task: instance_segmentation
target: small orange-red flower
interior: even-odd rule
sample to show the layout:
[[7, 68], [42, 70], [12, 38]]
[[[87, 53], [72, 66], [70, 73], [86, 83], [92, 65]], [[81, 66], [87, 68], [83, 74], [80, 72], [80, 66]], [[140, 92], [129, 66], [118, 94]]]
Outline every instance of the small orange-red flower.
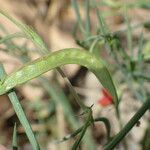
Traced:
[[105, 89], [103, 87], [102, 92], [103, 95], [102, 98], [99, 99], [98, 102], [101, 106], [107, 106], [112, 104], [113, 102], [113, 98], [109, 92]]

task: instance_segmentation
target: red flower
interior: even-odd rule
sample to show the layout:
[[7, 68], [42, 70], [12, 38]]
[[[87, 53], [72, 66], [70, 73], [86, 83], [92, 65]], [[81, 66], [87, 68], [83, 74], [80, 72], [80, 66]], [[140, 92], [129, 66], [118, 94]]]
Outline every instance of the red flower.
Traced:
[[109, 92], [105, 89], [103, 87], [102, 91], [103, 95], [102, 98], [99, 99], [98, 102], [101, 106], [107, 106], [113, 103], [113, 98]]

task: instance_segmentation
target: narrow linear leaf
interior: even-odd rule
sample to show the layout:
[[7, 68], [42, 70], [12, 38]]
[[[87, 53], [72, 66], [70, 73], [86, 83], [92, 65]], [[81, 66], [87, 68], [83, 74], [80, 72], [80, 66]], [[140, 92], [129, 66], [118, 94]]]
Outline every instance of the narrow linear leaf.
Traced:
[[7, 76], [2, 63], [0, 63], [0, 84], [2, 84], [4, 80]]
[[69, 80], [66, 76], [65, 74], [61, 69], [57, 68], [57, 69], [63, 78], [64, 80], [67, 84], [71, 93], [77, 102], [80, 107], [84, 110], [88, 107], [84, 105], [84, 104], [80, 99], [80, 98], [72, 86], [71, 82]]
[[9, 34], [4, 37], [0, 39], [0, 44], [1, 44], [12, 39], [17, 38], [24, 37], [24, 35], [22, 33], [18, 32], [17, 33]]
[[83, 126], [79, 128], [72, 133], [67, 135], [61, 139], [56, 141], [58, 143], [64, 142], [70, 139], [75, 137], [76, 136], [82, 131], [84, 126]]
[[11, 89], [32, 79], [37, 77], [46, 72], [52, 69], [68, 64], [78, 64], [88, 68], [88, 69], [94, 73], [101, 83], [108, 91], [113, 97], [114, 101], [114, 103], [117, 107], [118, 103], [118, 99], [117, 95], [116, 90], [109, 72], [105, 66], [104, 67], [103, 62], [100, 58], [98, 59], [97, 57], [90, 53], [86, 51], [74, 48], [70, 48], [68, 49], [64, 49], [50, 54], [35, 60], [35, 61], [28, 63], [18, 70], [12, 73], [8, 76], [6, 78], [2, 84], [0, 86], [0, 95], [1, 95], [7, 92]]
[[107, 35], [109, 32], [108, 26], [107, 25], [104, 19], [103, 18], [102, 14], [101, 13], [97, 8], [96, 11], [96, 12], [99, 24], [101, 28], [100, 29], [103, 35]]
[[86, 122], [82, 129], [81, 133], [79, 137], [76, 141], [72, 147], [72, 150], [76, 150], [81, 142], [81, 141], [83, 138], [86, 132], [88, 127], [92, 122], [93, 121], [92, 112], [91, 108], [88, 108], [87, 111], [87, 115]]
[[[99, 117], [101, 118], [97, 118], [93, 120], [93, 124], [95, 122], [103, 122], [106, 128], [107, 132], [107, 138], [109, 141], [110, 137], [110, 133], [111, 127], [110, 123], [108, 119], [104, 117]], [[82, 126], [76, 130], [72, 133], [67, 135], [61, 139], [56, 141], [58, 143], [64, 142], [70, 139], [75, 137], [76, 136], [83, 130], [84, 126]]]
[[76, 150], [81, 142], [82, 139], [85, 134], [86, 131], [88, 127], [88, 121], [83, 128], [81, 132], [81, 134], [79, 138], [78, 140], [77, 138], [77, 140], [74, 144], [72, 148], [72, 150]]
[[17, 140], [17, 133], [16, 124], [15, 122], [13, 133], [13, 139], [12, 146], [13, 150], [17, 150], [18, 149]]
[[110, 133], [111, 127], [110, 123], [108, 119], [104, 117], [102, 117], [94, 119], [95, 122], [103, 122], [106, 128], [107, 132], [107, 138], [109, 141], [110, 137]]
[[8, 15], [5, 11], [1, 10], [0, 9], [0, 14], [4, 16], [12, 22], [19, 28], [24, 32], [27, 37], [27, 38], [31, 39], [34, 44], [36, 45], [46, 53], [47, 51], [47, 47], [42, 39], [34, 30], [34, 29], [25, 24], [22, 24], [24, 23], [18, 21], [12, 17]]
[[125, 7], [125, 20], [127, 27], [127, 40], [128, 48], [130, 52], [132, 57], [134, 56], [133, 53], [133, 48], [132, 37], [132, 33], [131, 24], [129, 19], [128, 10], [128, 6], [127, 5], [123, 6]]
[[32, 146], [34, 150], [40, 150], [39, 144], [38, 143], [35, 137], [31, 127], [23, 110], [21, 105], [15, 92], [13, 91], [12, 91], [8, 93], [8, 96], [10, 100], [17, 115], [21, 123], [24, 128], [27, 135]]
[[144, 45], [143, 40], [144, 42], [143, 32], [141, 32], [139, 41], [138, 52], [138, 64], [140, 69], [140, 71], [142, 66], [141, 66], [143, 59], [142, 61], [143, 57], [142, 53], [143, 47], [143, 43]]
[[86, 33], [85, 32], [81, 18], [81, 16], [79, 10], [78, 4], [76, 0], [71, 0], [72, 5], [75, 11], [77, 17], [77, 21], [79, 22], [77, 22], [82, 33]]
[[[32, 146], [34, 150], [40, 150], [40, 148], [36, 139], [33, 132], [31, 127], [23, 110], [19, 100], [16, 94], [13, 90], [11, 90], [7, 93], [11, 103], [12, 103], [14, 109], [21, 123], [24, 128], [27, 135]], [[2, 77], [7, 75], [2, 64], [0, 64], [0, 70], [3, 70], [1, 71], [0, 72], [0, 78], [4, 78]], [[17, 140], [16, 139], [15, 131], [16, 133], [15, 129], [16, 130], [14, 126], [13, 142], [14, 145], [18, 145], [16, 143]]]
[[91, 28], [90, 17], [90, 2], [91, 1], [87, 0], [85, 2], [85, 11], [86, 17], [85, 26], [87, 34], [88, 35], [90, 35]]
[[145, 81], [150, 82], [150, 76], [148, 75], [146, 75], [142, 73], [135, 72], [134, 75], [135, 76], [142, 79], [147, 80]]

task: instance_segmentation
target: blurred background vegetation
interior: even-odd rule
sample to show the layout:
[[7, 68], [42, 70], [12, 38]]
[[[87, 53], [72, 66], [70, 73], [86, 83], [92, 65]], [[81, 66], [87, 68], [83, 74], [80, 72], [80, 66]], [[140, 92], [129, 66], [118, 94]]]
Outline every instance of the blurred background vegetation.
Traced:
[[[149, 69], [150, 55], [150, 0], [132, 0], [128, 1], [118, 0], [79, 0], [75, 1], [67, 0], [0, 0], [0, 9], [5, 11], [12, 16], [34, 28], [43, 39], [49, 48], [50, 52], [65, 48], [76, 47], [81, 47], [86, 49], [103, 58], [112, 75], [117, 88], [120, 100], [119, 110], [120, 118], [117, 117], [113, 105], [104, 106], [100, 101], [103, 96], [102, 88], [95, 76], [89, 72], [84, 68], [77, 65], [67, 65], [62, 68], [76, 91], [87, 106], [95, 105], [92, 107], [94, 117], [107, 117], [111, 125], [111, 136], [113, 136], [122, 128], [138, 109], [149, 95], [150, 89], [149, 80], [150, 67]], [[78, 105], [75, 101], [65, 81], [56, 70], [54, 70], [37, 79], [35, 79], [28, 83], [16, 89], [18, 96], [41, 146], [42, 149], [61, 150], [69, 150], [76, 139], [76, 138], [58, 144], [56, 141], [61, 139], [66, 135], [74, 131], [84, 124], [84, 120], [83, 113]], [[8, 74], [21, 66], [25, 63], [35, 59], [43, 55], [39, 49], [33, 45], [31, 41], [21, 37], [20, 30], [11, 22], [2, 16], [0, 16], [0, 60], [3, 64]], [[5, 95], [0, 97], [0, 150], [10, 149], [12, 141], [13, 128], [15, 122], [17, 123], [18, 137], [18, 141], [20, 149], [29, 150], [31, 147], [25, 134], [24, 130], [20, 124], [10, 103]], [[116, 149], [141, 150], [150, 150], [150, 117], [147, 112], [137, 125], [132, 130], [128, 135], [125, 141], [120, 144]], [[98, 123], [90, 127], [83, 139], [80, 149], [85, 150], [101, 150], [107, 139], [107, 132], [103, 123]]]

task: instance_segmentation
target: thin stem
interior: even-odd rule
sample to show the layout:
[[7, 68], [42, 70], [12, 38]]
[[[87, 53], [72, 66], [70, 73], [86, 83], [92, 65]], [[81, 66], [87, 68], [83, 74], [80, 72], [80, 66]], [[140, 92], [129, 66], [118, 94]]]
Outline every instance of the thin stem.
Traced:
[[76, 150], [81, 142], [82, 139], [85, 134], [86, 131], [88, 127], [93, 121], [92, 111], [91, 108], [87, 108], [87, 119], [85, 125], [84, 125], [80, 135], [79, 139], [77, 139], [77, 140], [74, 144], [72, 148], [72, 150]]
[[[120, 113], [119, 108], [118, 106], [116, 109], [116, 114], [118, 121], [120, 129], [121, 131], [123, 127], [123, 125], [120, 114], [119, 111]], [[126, 138], [125, 140], [124, 138], [122, 142], [125, 150], [128, 150], [128, 146]]]
[[57, 70], [63, 78], [67, 84], [67, 86], [68, 86], [71, 93], [80, 107], [81, 107], [83, 111], [87, 109], [87, 107], [81, 100], [79, 96], [74, 89], [71, 83], [67, 77], [66, 76], [64, 72], [59, 68], [57, 68]]
[[132, 39], [132, 33], [131, 26], [128, 13], [128, 9], [125, 3], [125, 19], [127, 26], [127, 40], [128, 48], [131, 54], [131, 59], [133, 56], [133, 47], [132, 44], [133, 46]]
[[[98, 118], [97, 118], [93, 120], [92, 118], [91, 122], [92, 120], [91, 124], [90, 121], [88, 125], [89, 127], [90, 125], [95, 123], [96, 122], [103, 122], [107, 131], [107, 140], [111, 139], [110, 138], [110, 133], [111, 127], [110, 123], [108, 119], [104, 117], [100, 117]], [[82, 131], [85, 126], [84, 124], [83, 126], [82, 126], [76, 130], [72, 133], [68, 135], [57, 141], [55, 142], [60, 143], [66, 141], [76, 136]]]
[[32, 145], [34, 150], [40, 150], [39, 144], [38, 143], [36, 139], [30, 124], [29, 123], [27, 118], [24, 112], [17, 96], [15, 92], [14, 91], [10, 91], [8, 94], [8, 96], [12, 104], [17, 116], [18, 116], [19, 119], [21, 123], [24, 128], [28, 138]]
[[[40, 148], [36, 138], [34, 134], [30, 124], [25, 114], [23, 109], [17, 96], [14, 90], [13, 89], [9, 91], [8, 90], [7, 96], [8, 94], [9, 99], [12, 104], [16, 114], [17, 115], [19, 120], [24, 128], [27, 136], [33, 148], [33, 150], [40, 150]], [[4, 69], [2, 64], [0, 64], [0, 80], [3, 79], [4, 76], [6, 76], [6, 73]]]
[[109, 142], [104, 148], [104, 150], [111, 150], [123, 139], [134, 126], [138, 121], [150, 107], [150, 99], [147, 99], [147, 100], [136, 113], [125, 126], [112, 140], [112, 141]]
[[134, 77], [135, 76], [142, 79], [147, 80], [149, 83], [150, 81], [150, 77], [148, 75], [144, 75], [141, 73], [134, 73]]
[[85, 25], [87, 36], [91, 35], [90, 34], [91, 28], [90, 16], [89, 11], [90, 13], [90, 2], [91, 1], [87, 0], [85, 2], [85, 10], [86, 18]]
[[71, 0], [72, 5], [74, 9], [77, 19], [77, 24], [78, 22], [80, 30], [84, 35], [86, 33], [84, 28], [83, 25], [81, 17], [79, 10], [78, 4], [76, 0]]
[[17, 130], [16, 123], [15, 123], [13, 132], [13, 136], [12, 149], [14, 150], [18, 150], [17, 137]]

